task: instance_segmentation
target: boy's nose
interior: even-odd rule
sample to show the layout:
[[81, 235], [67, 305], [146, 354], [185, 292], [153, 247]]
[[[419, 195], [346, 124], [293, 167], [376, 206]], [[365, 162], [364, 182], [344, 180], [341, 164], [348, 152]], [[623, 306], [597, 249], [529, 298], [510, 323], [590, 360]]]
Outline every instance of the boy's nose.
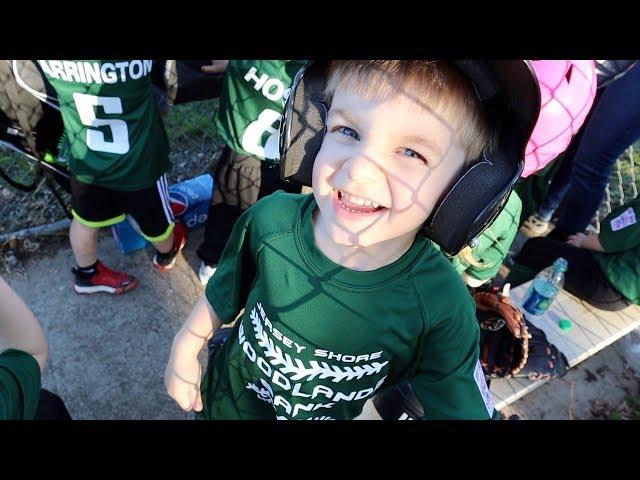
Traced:
[[343, 169], [345, 169], [349, 179], [357, 183], [374, 182], [380, 179], [383, 175], [381, 166], [381, 162], [374, 154], [365, 152], [360, 152], [352, 156], [343, 164]]

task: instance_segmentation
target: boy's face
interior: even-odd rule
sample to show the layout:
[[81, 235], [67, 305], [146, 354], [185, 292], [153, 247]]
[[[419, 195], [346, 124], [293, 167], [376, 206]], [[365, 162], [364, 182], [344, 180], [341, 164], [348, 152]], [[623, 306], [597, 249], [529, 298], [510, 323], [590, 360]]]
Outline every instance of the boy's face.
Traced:
[[348, 90], [338, 89], [334, 95], [327, 123], [327, 131], [313, 167], [313, 190], [320, 212], [318, 220], [335, 243], [347, 246], [369, 246], [385, 241], [405, 236], [412, 238], [430, 214], [440, 196], [452, 183], [463, 166], [465, 156], [452, 128], [436, 114], [408, 96], [400, 94], [384, 101], [368, 100]]

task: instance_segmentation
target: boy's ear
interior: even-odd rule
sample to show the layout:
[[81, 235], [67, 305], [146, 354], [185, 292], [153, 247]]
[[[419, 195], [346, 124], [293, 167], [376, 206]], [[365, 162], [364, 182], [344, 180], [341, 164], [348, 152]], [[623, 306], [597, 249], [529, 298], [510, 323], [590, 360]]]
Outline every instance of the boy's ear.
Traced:
[[283, 180], [308, 186], [312, 185], [312, 173], [314, 160], [321, 146], [326, 130], [326, 123], [328, 107], [324, 100], [324, 90], [325, 84], [324, 67], [318, 62], [314, 62], [310, 68], [306, 66], [298, 72], [291, 89], [291, 93], [286, 103], [280, 130], [280, 173]]

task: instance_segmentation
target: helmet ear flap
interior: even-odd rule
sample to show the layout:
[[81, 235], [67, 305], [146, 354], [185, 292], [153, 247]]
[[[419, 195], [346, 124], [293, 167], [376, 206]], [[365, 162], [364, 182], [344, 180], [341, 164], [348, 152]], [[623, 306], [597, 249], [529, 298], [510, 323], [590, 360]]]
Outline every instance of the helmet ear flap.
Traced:
[[[444, 251], [451, 255], [455, 255], [486, 228], [498, 215], [504, 207], [514, 185], [522, 172], [523, 162], [513, 162], [512, 158], [518, 153], [508, 154], [507, 147], [487, 156], [467, 170], [457, 182], [440, 201], [421, 229], [421, 233], [441, 246]], [[510, 148], [519, 148], [517, 143]]]
[[321, 146], [326, 129], [326, 123], [328, 108], [324, 100], [324, 89], [325, 85], [324, 66], [319, 62], [303, 67], [297, 75], [291, 88], [291, 92], [286, 104], [280, 129], [280, 173], [283, 180], [308, 186], [312, 186], [312, 173], [314, 160]]

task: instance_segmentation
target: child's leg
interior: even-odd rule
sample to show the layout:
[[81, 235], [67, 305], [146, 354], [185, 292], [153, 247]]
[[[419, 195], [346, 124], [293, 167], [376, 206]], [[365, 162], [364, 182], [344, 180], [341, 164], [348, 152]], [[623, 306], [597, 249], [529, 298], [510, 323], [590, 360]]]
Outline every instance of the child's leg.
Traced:
[[538, 209], [538, 215], [541, 220], [549, 222], [560, 204], [570, 185], [570, 177], [572, 165], [571, 160], [573, 159], [565, 157], [562, 162], [558, 170], [553, 177], [547, 194], [544, 200]]
[[215, 171], [215, 184], [211, 202], [203, 241], [197, 250], [197, 254], [204, 264], [211, 266], [216, 265], [231, 233], [234, 225], [241, 213], [258, 200], [262, 183], [261, 172], [262, 161], [255, 157], [240, 155], [226, 146]]
[[157, 242], [152, 242], [157, 251], [153, 259], [154, 266], [161, 271], [169, 271], [175, 264], [175, 259], [178, 253], [183, 249], [186, 244], [187, 238], [187, 227], [180, 221], [175, 221], [174, 227], [171, 235], [164, 240]]
[[99, 229], [116, 223], [125, 218], [123, 212], [113, 203], [109, 190], [80, 182], [73, 177], [70, 182], [71, 189], [72, 211], [74, 217], [70, 229], [70, 241], [77, 265], [81, 268], [89, 267], [97, 262], [97, 249]]
[[112, 191], [99, 187], [82, 183], [73, 178], [70, 183], [71, 189], [73, 219], [70, 230], [70, 241], [78, 267], [72, 270], [74, 274], [74, 288], [76, 292], [86, 294], [104, 292], [113, 294], [127, 292], [137, 286], [137, 280], [132, 276], [125, 273], [112, 270], [102, 264], [97, 257], [98, 232], [100, 228], [112, 225], [125, 219], [125, 215], [114, 200]]
[[301, 187], [283, 182], [280, 178], [279, 164], [273, 162], [263, 161], [256, 157], [242, 155], [233, 151], [226, 146], [215, 171], [215, 188], [213, 193], [203, 242], [198, 248], [197, 252], [200, 259], [209, 266], [217, 263], [235, 224], [239, 216], [249, 207], [262, 198], [278, 190], [282, 190], [292, 193], [299, 193]]
[[559, 168], [555, 173], [545, 197], [535, 213], [529, 216], [522, 224], [530, 236], [542, 236], [546, 234], [549, 228], [549, 224], [570, 185], [570, 178], [572, 157], [565, 155]]
[[174, 237], [173, 232], [164, 240], [153, 242], [151, 242], [158, 251], [162, 253], [168, 253], [173, 247], [173, 243]]
[[166, 173], [158, 179], [153, 186], [139, 191], [118, 192], [114, 194], [121, 208], [129, 214], [137, 224], [144, 237], [154, 245], [157, 251], [152, 260], [157, 269], [164, 271], [171, 269], [175, 263], [175, 256], [184, 246], [186, 242], [186, 229], [183, 224], [175, 221], [171, 207]]
[[78, 267], [83, 268], [89, 267], [95, 264], [97, 260], [97, 251], [99, 228], [88, 227], [82, 224], [75, 218], [71, 222], [69, 234], [71, 246]]
[[592, 110], [588, 120], [583, 127], [584, 133], [577, 148], [573, 164], [570, 187], [566, 194], [565, 205], [559, 216], [557, 227], [559, 232], [563, 232], [565, 238], [556, 233], [556, 238], [565, 239], [569, 235], [583, 231], [589, 224], [605, 196], [605, 191], [612, 168], [619, 156], [640, 137], [640, 90], [637, 86], [640, 82], [640, 64], [636, 64], [627, 74], [603, 90], [600, 98]]

